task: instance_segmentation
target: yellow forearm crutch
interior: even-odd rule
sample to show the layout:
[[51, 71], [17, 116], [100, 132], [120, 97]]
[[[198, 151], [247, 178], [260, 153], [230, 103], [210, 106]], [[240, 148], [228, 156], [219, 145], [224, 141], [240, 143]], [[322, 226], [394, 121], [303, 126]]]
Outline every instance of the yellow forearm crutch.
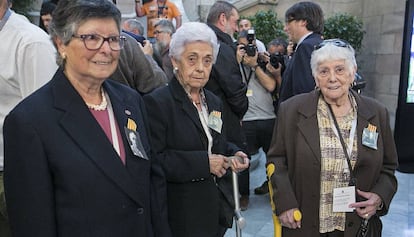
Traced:
[[[275, 205], [273, 201], [273, 190], [271, 182], [271, 177], [273, 174], [275, 170], [275, 166], [272, 162], [266, 167], [268, 179], [268, 183], [270, 202], [272, 210], [272, 216], [274, 227], [274, 237], [282, 237], [282, 227], [280, 222], [276, 214], [275, 213]], [[302, 216], [300, 211], [295, 209], [294, 213], [294, 217], [295, 221], [297, 221], [301, 220]]]

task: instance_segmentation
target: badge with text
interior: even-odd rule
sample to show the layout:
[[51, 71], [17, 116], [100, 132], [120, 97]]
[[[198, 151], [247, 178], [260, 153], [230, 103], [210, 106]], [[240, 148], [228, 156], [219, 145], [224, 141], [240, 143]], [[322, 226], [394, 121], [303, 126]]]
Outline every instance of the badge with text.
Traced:
[[355, 203], [356, 198], [355, 191], [355, 186], [349, 186], [345, 187], [339, 188], [334, 188], [333, 193], [333, 212], [353, 212], [354, 209], [349, 207], [349, 204], [354, 203]]
[[223, 121], [222, 123], [221, 116], [221, 112], [217, 111], [212, 111], [209, 116], [208, 119], [208, 127], [214, 130], [219, 133], [221, 133], [222, 127]]
[[364, 128], [362, 136], [362, 143], [363, 145], [373, 149], [376, 150], [377, 150], [377, 144], [378, 136], [377, 127], [374, 125], [370, 124], [369, 123], [367, 128]]
[[133, 130], [126, 127], [125, 126], [125, 131], [128, 142], [132, 151], [134, 155], [144, 159], [148, 160], [148, 157], [143, 147], [140, 137], [139, 133]]

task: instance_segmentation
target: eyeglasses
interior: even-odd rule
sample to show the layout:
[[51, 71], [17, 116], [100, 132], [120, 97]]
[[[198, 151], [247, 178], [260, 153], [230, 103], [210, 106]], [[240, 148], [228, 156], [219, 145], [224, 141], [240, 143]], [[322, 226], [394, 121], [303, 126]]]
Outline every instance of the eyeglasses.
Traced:
[[317, 50], [327, 45], [327, 44], [331, 44], [338, 47], [349, 48], [350, 48], [350, 44], [346, 41], [341, 39], [329, 39], [322, 41], [320, 44], [316, 45], [315, 45], [314, 49]]
[[286, 25], [287, 24], [291, 22], [296, 20], [296, 19], [292, 17], [285, 20]]
[[165, 33], [167, 33], [167, 31], [157, 30], [156, 30], [152, 33], [156, 34]]
[[126, 40], [126, 37], [122, 36], [116, 36], [104, 37], [98, 34], [83, 34], [79, 35], [71, 35], [73, 36], [71, 37], [78, 38], [83, 41], [85, 47], [89, 50], [96, 50], [100, 49], [105, 41], [107, 41], [111, 50], [116, 51], [118, 51], [122, 49]]

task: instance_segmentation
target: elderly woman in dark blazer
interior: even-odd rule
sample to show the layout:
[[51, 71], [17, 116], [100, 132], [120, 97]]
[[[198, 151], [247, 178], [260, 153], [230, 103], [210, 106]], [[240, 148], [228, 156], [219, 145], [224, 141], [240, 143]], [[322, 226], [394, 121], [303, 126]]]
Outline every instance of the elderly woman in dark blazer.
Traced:
[[[210, 237], [223, 236], [226, 229], [231, 226], [233, 213], [233, 200], [230, 167], [238, 171], [242, 170], [248, 167], [247, 155], [240, 151], [236, 146], [226, 142], [221, 134], [222, 126], [221, 114], [222, 108], [220, 100], [213, 94], [207, 90], [203, 89], [208, 80], [212, 66], [215, 61], [218, 51], [217, 39], [213, 31], [206, 24], [194, 22], [183, 24], [173, 36], [170, 45], [170, 55], [174, 69], [175, 76], [167, 87], [158, 89], [144, 97], [149, 116], [154, 157], [162, 165], [167, 181], [167, 196], [169, 223], [174, 237]], [[231, 154], [242, 158], [241, 162], [237, 159], [228, 159]]]
[[[278, 119], [268, 156], [268, 162], [276, 164], [275, 172], [271, 179], [274, 190], [274, 200], [276, 207], [276, 213], [283, 227], [283, 237], [298, 236], [314, 237], [321, 236], [339, 236], [354, 237], [363, 219], [376, 218], [387, 213], [391, 201], [397, 189], [397, 182], [394, 172], [397, 166], [397, 155], [390, 125], [388, 113], [384, 106], [372, 99], [357, 94], [350, 89], [357, 69], [353, 48], [346, 42], [338, 39], [324, 40], [316, 47], [311, 58], [311, 68], [317, 87], [316, 91], [296, 96], [281, 104], [278, 114]], [[337, 191], [345, 193], [349, 200], [338, 200], [335, 194]], [[294, 220], [294, 211], [299, 209], [302, 213], [302, 220]]]
[[[108, 78], [116, 69], [124, 38], [120, 34], [121, 13], [109, 0], [60, 0], [55, 12], [49, 30], [58, 51], [58, 62], [60, 67], [50, 82], [28, 97], [7, 116], [4, 126], [5, 156], [5, 186], [9, 217], [13, 236], [18, 237], [75, 237], [163, 236], [169, 236], [167, 224], [165, 229], [160, 225], [155, 226], [158, 220], [160, 224], [168, 220], [160, 217], [160, 204], [151, 185], [152, 179], [158, 188], [163, 186], [162, 171], [155, 168], [151, 171], [150, 145], [147, 138], [148, 130], [143, 100], [137, 92]], [[134, 132], [137, 143], [133, 143], [127, 135]]]

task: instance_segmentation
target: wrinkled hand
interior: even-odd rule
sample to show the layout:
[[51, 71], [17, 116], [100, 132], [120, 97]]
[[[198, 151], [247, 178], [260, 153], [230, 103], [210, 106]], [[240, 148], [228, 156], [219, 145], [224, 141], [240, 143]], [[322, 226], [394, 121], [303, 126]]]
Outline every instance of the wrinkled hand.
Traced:
[[240, 151], [239, 151], [234, 154], [234, 155], [239, 157], [242, 159], [231, 159], [232, 169], [232, 170], [236, 172], [240, 172], [248, 168], [249, 166], [249, 161], [248, 157], [244, 152]]
[[226, 157], [222, 155], [214, 154], [209, 155], [210, 172], [218, 177], [222, 177], [226, 172], [229, 167], [230, 167], [230, 163]]
[[355, 208], [356, 213], [362, 218], [368, 219], [372, 216], [376, 214], [376, 212], [380, 207], [382, 203], [380, 196], [375, 193], [369, 192], [365, 192], [358, 189], [357, 192], [358, 195], [365, 198], [367, 200], [350, 204], [349, 207], [354, 208]]
[[278, 216], [280, 222], [282, 226], [293, 229], [301, 228], [301, 221], [295, 221], [294, 218], [294, 211], [298, 210], [297, 208], [293, 208], [282, 213]]

